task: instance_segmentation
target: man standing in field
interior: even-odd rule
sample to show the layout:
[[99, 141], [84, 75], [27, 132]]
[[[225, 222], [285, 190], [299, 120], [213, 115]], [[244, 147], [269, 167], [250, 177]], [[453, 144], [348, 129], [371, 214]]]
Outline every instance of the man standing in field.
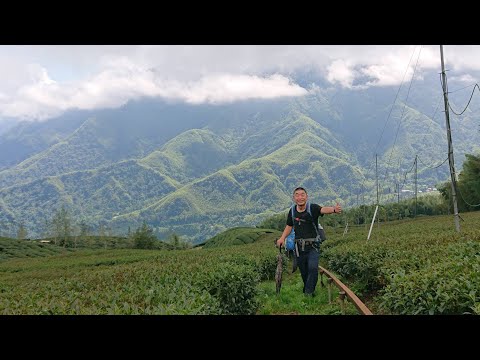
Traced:
[[295, 242], [297, 261], [301, 274], [304, 285], [303, 291], [306, 296], [313, 296], [318, 279], [318, 270], [320, 246], [321, 241], [319, 237], [318, 220], [319, 216], [323, 216], [324, 214], [341, 213], [341, 207], [338, 203], [332, 207], [323, 207], [315, 203], [309, 204], [311, 209], [307, 209], [308, 201], [307, 191], [302, 187], [296, 187], [293, 193], [293, 200], [296, 204], [293, 209], [288, 214], [286, 226], [281, 236], [277, 241], [277, 246], [281, 247], [285, 243], [285, 239], [291, 232], [293, 227], [295, 234]]

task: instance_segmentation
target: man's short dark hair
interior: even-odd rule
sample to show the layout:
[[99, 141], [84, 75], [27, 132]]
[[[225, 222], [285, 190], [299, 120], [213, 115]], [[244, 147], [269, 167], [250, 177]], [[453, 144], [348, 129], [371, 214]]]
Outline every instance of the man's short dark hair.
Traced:
[[306, 195], [307, 194], [307, 190], [306, 192], [305, 188], [301, 187], [298, 187], [294, 189], [293, 193], [294, 195], [296, 191], [301, 190], [305, 191]]

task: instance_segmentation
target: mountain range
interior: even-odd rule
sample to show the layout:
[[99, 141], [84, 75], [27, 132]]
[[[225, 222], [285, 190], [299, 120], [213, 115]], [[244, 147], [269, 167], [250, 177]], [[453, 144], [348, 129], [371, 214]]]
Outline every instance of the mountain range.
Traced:
[[[311, 201], [326, 205], [339, 201], [346, 207], [356, 205], [359, 199], [370, 204], [375, 198], [375, 154], [378, 154], [379, 178], [383, 201], [392, 200], [397, 182], [412, 189], [413, 179], [411, 169], [416, 154], [419, 158], [418, 180], [421, 189], [449, 179], [448, 164], [433, 168], [448, 157], [442, 94], [436, 72], [414, 80], [411, 90], [390, 87], [353, 90], [330, 86], [314, 79], [307, 96], [269, 100], [253, 100], [217, 105], [193, 105], [150, 98], [131, 101], [120, 108], [84, 111], [72, 110], [58, 117], [41, 122], [19, 122], [0, 131], [0, 230], [12, 234], [20, 223], [25, 224], [30, 238], [45, 235], [45, 224], [61, 206], [66, 206], [75, 221], [85, 220], [94, 230], [104, 223], [122, 235], [146, 221], [161, 239], [175, 233], [194, 243], [199, 243], [228, 228], [255, 225], [266, 217], [285, 210], [291, 203], [291, 191], [298, 185], [307, 187]], [[463, 115], [451, 117], [456, 169], [460, 171], [465, 153], [479, 152], [479, 106], [473, 103]], [[467, 104], [469, 92], [454, 100], [459, 104]], [[309, 79], [299, 75], [296, 82], [307, 84]]]

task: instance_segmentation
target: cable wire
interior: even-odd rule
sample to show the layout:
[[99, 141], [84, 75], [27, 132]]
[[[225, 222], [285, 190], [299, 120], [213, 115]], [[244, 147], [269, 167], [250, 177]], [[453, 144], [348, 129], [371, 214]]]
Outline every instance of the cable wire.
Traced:
[[428, 167], [424, 162], [423, 164], [423, 160], [422, 162], [418, 156], [417, 155], [418, 161], [419, 159], [421, 163], [425, 166], [426, 166], [426, 169], [434, 169], [439, 167], [445, 163], [448, 159], [448, 157], [441, 163], [438, 165], [434, 165], [436, 166]]
[[461, 192], [459, 187], [457, 186], [456, 185], [456, 189], [462, 198], [464, 202], [468, 205], [472, 207], [479, 207], [480, 205], [480, 204], [474, 205], [471, 204], [467, 202], [463, 196], [463, 194]]
[[[464, 88], [451, 92], [448, 91], [448, 85], [446, 71], [445, 74], [445, 81], [446, 97], [448, 106], [453, 113], [458, 116], [462, 115], [467, 109], [473, 97], [476, 88], [480, 89], [479, 85], [477, 83], [475, 84], [473, 89], [469, 100], [462, 112], [458, 113], [451, 107], [450, 102], [448, 96], [449, 93], [451, 93], [464, 89]], [[440, 80], [443, 90], [443, 81], [440, 72]], [[471, 85], [470, 85], [466, 87], [473, 86]]]
[[404, 105], [397, 129], [394, 141], [394, 143], [391, 150], [389, 160], [385, 168], [385, 173], [384, 178], [382, 184], [382, 190], [387, 176], [388, 171], [388, 167], [390, 163], [393, 153], [394, 148], [397, 140], [400, 127], [405, 111], [406, 105], [410, 91], [416, 71], [422, 48], [421, 46], [420, 49], [414, 69], [410, 83], [405, 100]]
[[[380, 143], [384, 133], [385, 129], [394, 107], [403, 84], [407, 73], [410, 67], [410, 63], [411, 63], [416, 50], [416, 48], [414, 48], [408, 64], [405, 71], [400, 85], [398, 89], [393, 103], [389, 113], [383, 129], [381, 133], [379, 141], [378, 141], [374, 151], [374, 155], [378, 154], [377, 153], [378, 147]], [[362, 201], [364, 204], [364, 185], [367, 178], [365, 175], [361, 185]], [[373, 171], [373, 165], [374, 163], [372, 158], [372, 162], [370, 166], [367, 170], [367, 175], [372, 169]]]

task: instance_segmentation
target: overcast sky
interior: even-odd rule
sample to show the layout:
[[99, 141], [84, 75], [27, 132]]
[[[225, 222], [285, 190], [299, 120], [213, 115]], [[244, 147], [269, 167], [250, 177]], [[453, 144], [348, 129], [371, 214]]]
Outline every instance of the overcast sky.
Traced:
[[[0, 45], [0, 117], [11, 117], [30, 120], [40, 120], [59, 115], [67, 109], [90, 109], [121, 106], [129, 100], [145, 96], [151, 96], [193, 103], [221, 103], [254, 98], [272, 98], [280, 96], [301, 96], [308, 93], [311, 87], [301, 87], [289, 76], [294, 70], [312, 69], [333, 85], [353, 89], [374, 86], [399, 86], [406, 72], [408, 81], [419, 54], [417, 73], [434, 69], [440, 73], [440, 56], [439, 45], [429, 46], [365, 46], [361, 45], [297, 46], [260, 45], [250, 46], [231, 45], [227, 46], [149, 46], [85, 46], [81, 45], [29, 46], [12, 46]], [[480, 70], [480, 46], [444, 46], [444, 55], [450, 78], [462, 79], [467, 86], [478, 81], [470, 72]]]

